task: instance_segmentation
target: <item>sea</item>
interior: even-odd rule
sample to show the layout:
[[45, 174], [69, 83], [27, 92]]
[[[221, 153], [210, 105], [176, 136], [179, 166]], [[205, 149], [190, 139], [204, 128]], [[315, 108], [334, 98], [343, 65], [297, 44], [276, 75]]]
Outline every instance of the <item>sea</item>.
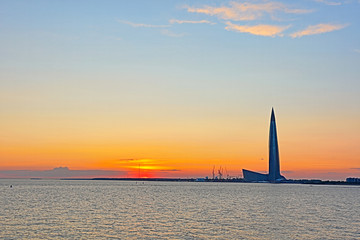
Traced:
[[0, 239], [249, 239], [253, 240], [258, 239], [360, 239], [360, 186], [307, 185], [303, 184], [232, 183], [220, 182], [165, 182], [90, 180], [41, 180], [19, 179], [0, 179]]

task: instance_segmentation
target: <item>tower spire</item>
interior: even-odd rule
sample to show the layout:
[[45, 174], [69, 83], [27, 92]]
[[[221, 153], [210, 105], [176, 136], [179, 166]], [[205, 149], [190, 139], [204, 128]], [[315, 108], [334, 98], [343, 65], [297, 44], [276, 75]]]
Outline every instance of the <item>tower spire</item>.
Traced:
[[274, 121], [275, 123], [275, 115], [274, 110], [272, 107], [271, 117], [271, 121]]
[[281, 179], [280, 170], [279, 152], [278, 147], [277, 131], [274, 110], [272, 107], [269, 136], [269, 181], [271, 182], [275, 182], [279, 179]]
[[276, 124], [275, 117], [274, 108], [272, 108], [271, 113], [270, 125], [269, 134], [269, 172], [268, 174], [264, 174], [251, 171], [244, 169], [243, 170], [243, 175], [245, 180], [250, 182], [267, 181], [274, 183], [282, 181], [287, 179], [285, 177], [281, 175], [280, 170], [279, 150], [278, 143]]

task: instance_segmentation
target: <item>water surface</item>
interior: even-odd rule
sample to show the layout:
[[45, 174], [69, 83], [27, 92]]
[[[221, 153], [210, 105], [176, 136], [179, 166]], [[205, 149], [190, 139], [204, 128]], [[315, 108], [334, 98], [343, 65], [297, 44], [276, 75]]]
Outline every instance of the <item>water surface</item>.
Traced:
[[65, 180], [11, 180], [1, 179], [0, 184], [0, 239], [29, 239], [33, 238], [50, 239], [206, 239], [360, 239], [360, 187], [352, 186], [337, 186], [282, 184], [213, 183], [195, 182], [154, 182]]

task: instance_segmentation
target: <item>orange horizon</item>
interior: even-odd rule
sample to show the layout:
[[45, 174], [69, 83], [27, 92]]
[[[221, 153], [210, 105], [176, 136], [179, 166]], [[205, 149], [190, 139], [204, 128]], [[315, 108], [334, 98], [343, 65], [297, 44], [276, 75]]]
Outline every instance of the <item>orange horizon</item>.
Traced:
[[[65, 166], [73, 170], [90, 169], [99, 169], [125, 172], [129, 175], [135, 176], [139, 165], [143, 170], [144, 175], [151, 177], [166, 176], [199, 177], [211, 176], [213, 166], [226, 168], [230, 175], [241, 176], [243, 168], [266, 172], [268, 168], [268, 134], [269, 116], [265, 112], [263, 116], [248, 116], [242, 120], [242, 125], [233, 120], [219, 118], [205, 124], [196, 119], [184, 122], [179, 119], [158, 123], [156, 118], [143, 122], [135, 121], [133, 129], [127, 126], [114, 126], [110, 124], [99, 125], [102, 121], [93, 120], [89, 123], [84, 125], [75, 119], [71, 121], [63, 119], [53, 121], [54, 126], [49, 126], [45, 120], [41, 123], [30, 118], [30, 123], [36, 123], [33, 127], [27, 126], [28, 122], [16, 122], [4, 121], [8, 124], [3, 133], [7, 138], [0, 139], [1, 146], [0, 153], [2, 160], [0, 164], [0, 170], [50, 170], [56, 167]], [[324, 120], [323, 124], [310, 122], [300, 118], [302, 124], [295, 127], [291, 124], [296, 116], [290, 118], [285, 116], [277, 118], [278, 134], [280, 153], [280, 167], [285, 177], [310, 177], [333, 178], [360, 177], [359, 163], [360, 149], [356, 147], [360, 139], [352, 127], [356, 125], [349, 119], [349, 124], [341, 124], [337, 119], [333, 117], [333, 122], [339, 122], [335, 128]]]

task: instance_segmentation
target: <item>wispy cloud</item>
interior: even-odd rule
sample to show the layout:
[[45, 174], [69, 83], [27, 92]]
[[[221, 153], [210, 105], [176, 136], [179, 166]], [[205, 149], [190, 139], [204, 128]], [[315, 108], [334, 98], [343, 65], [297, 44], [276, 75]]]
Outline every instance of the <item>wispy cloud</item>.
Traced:
[[[279, 21], [285, 15], [304, 14], [314, 12], [314, 9], [299, 8], [288, 5], [281, 2], [265, 0], [249, 1], [230, 1], [227, 5], [216, 6], [206, 5], [199, 7], [185, 6], [184, 8], [191, 13], [200, 13], [215, 17], [222, 20], [229, 20], [227, 21], [220, 21], [221, 24], [225, 24], [225, 30], [261, 36], [275, 37], [279, 36], [280, 37], [284, 36], [284, 31], [295, 25], [294, 20], [290, 23], [280, 26], [272, 23], [275, 21]], [[116, 20], [120, 23], [128, 25], [137, 28], [158, 28], [160, 33], [163, 35], [176, 38], [182, 37], [186, 35], [186, 33], [178, 33], [173, 31], [172, 28], [175, 24], [216, 24], [215, 22], [207, 20], [192, 20], [170, 19], [167, 24], [158, 25], [143, 23], [137, 23], [125, 20]], [[304, 29], [288, 34], [286, 32], [286, 36], [294, 38], [299, 38], [305, 36], [326, 33], [345, 28], [348, 24], [330, 24], [322, 23], [315, 25], [311, 25]], [[329, 5], [340, 5], [345, 3], [345, 0], [312, 0], [314, 1]], [[254, 24], [233, 24], [237, 21], [254, 21]], [[267, 23], [265, 22], [271, 19], [271, 22]], [[261, 19], [261, 23], [257, 21]]]
[[323, 3], [327, 5], [334, 6], [342, 5], [342, 2], [336, 1], [338, 2], [333, 1], [323, 0], [315, 0], [316, 2]]
[[[354, 49], [354, 53], [355, 52], [360, 54], [360, 49]], [[360, 168], [359, 167], [359, 169], [360, 169]]]
[[[166, 29], [171, 27], [171, 25], [156, 25], [140, 23], [136, 23], [124, 20], [116, 20], [120, 23], [125, 24], [131, 26], [135, 28], [158, 28], [163, 29], [159, 32], [164, 35], [166, 36], [173, 37], [182, 37], [186, 35], [185, 33], [176, 33], [168, 29]], [[168, 21], [170, 22], [168, 23], [172, 24], [176, 23], [180, 24], [185, 23], [210, 23], [210, 22], [205, 20], [197, 21], [193, 21], [179, 20], [173, 19]]]
[[158, 171], [165, 172], [177, 172], [182, 170], [176, 169], [162, 169]]
[[124, 158], [122, 159], [117, 159], [116, 162], [119, 163], [124, 163], [135, 162], [139, 161], [139, 159], [131, 158]]
[[312, 35], [325, 33], [330, 32], [337, 30], [339, 30], [347, 26], [347, 24], [318, 24], [316, 25], [308, 26], [306, 29], [293, 33], [290, 35], [292, 38], [302, 37], [308, 35]]
[[169, 22], [171, 24], [177, 23], [178, 24], [209, 24], [213, 25], [216, 24], [216, 23], [208, 21], [209, 20], [200, 20], [196, 21], [192, 20], [182, 20], [174, 19], [170, 19]]
[[123, 159], [118, 159], [114, 161], [118, 164], [126, 164], [131, 163], [138, 164], [151, 163], [155, 160], [144, 158], [121, 158]]
[[278, 2], [264, 2], [260, 3], [246, 2], [235, 2], [233, 1], [228, 4], [231, 6], [212, 7], [214, 6], [205, 6], [202, 8], [186, 7], [188, 12], [197, 13], [201, 13], [209, 15], [218, 17], [220, 19], [238, 21], [245, 21], [261, 19], [265, 14], [272, 16], [277, 12], [280, 12], [292, 14], [302, 14], [311, 12], [314, 10], [306, 9], [302, 9], [288, 8], [285, 4]]
[[120, 23], [129, 25], [136, 28], [140, 27], [147, 28], [167, 28], [171, 26], [169, 25], [156, 25], [140, 23], [136, 23], [124, 20], [116, 20]]
[[166, 36], [173, 37], [177, 38], [182, 37], [186, 35], [185, 33], [176, 33], [171, 31], [167, 29], [163, 29], [161, 32], [162, 34]]
[[285, 26], [265, 25], [257, 25], [253, 26], [241, 25], [237, 25], [230, 22], [226, 22], [227, 27], [226, 25], [225, 29], [230, 31], [234, 31], [256, 35], [273, 37], [278, 36], [283, 36], [282, 32], [291, 26]]

